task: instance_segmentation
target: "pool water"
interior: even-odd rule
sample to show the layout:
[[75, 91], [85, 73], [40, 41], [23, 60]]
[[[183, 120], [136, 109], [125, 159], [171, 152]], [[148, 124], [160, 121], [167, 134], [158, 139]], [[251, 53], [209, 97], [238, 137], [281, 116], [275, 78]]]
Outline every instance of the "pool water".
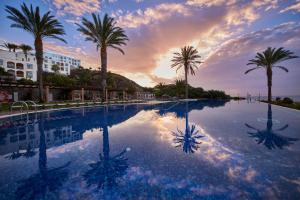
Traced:
[[193, 102], [175, 102], [156, 104], [143, 104], [71, 109], [58, 111], [45, 112], [0, 119], [0, 199], [150, 199], [300, 199], [300, 112], [293, 110], [263, 103], [248, 103], [244, 101], [195, 101]]

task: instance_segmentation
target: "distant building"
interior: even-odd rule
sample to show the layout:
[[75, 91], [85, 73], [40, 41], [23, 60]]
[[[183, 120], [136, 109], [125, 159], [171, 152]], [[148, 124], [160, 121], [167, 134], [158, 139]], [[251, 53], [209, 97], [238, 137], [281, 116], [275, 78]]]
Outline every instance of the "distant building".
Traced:
[[[35, 81], [37, 80], [37, 67], [35, 55], [34, 53], [28, 53], [26, 61], [25, 54], [22, 52], [11, 52], [4, 50], [0, 50], [0, 67], [3, 67], [6, 71], [15, 76], [17, 80], [22, 78], [29, 79]], [[70, 70], [79, 67], [81, 63], [79, 59], [77, 59], [58, 54], [50, 53], [45, 52], [44, 55], [43, 70], [47, 72], [53, 72], [52, 65], [56, 64], [60, 68], [58, 72], [61, 74], [68, 75], [70, 74]]]
[[53, 67], [51, 66], [57, 64], [60, 68], [60, 71], [58, 71], [62, 74], [68, 75], [70, 74], [70, 70], [77, 68], [81, 65], [81, 61], [78, 59], [58, 54], [50, 53], [44, 53], [44, 63], [43, 70], [49, 72], [53, 72], [51, 68]]
[[155, 95], [153, 93], [147, 92], [136, 92], [136, 98], [142, 100], [151, 100], [155, 99]]
[[14, 76], [18, 79], [24, 78], [29, 79], [36, 81], [37, 79], [37, 67], [35, 58], [34, 54], [30, 53], [28, 55], [26, 60], [23, 52], [11, 52], [4, 50], [0, 50], [0, 67], [3, 67], [6, 71]]

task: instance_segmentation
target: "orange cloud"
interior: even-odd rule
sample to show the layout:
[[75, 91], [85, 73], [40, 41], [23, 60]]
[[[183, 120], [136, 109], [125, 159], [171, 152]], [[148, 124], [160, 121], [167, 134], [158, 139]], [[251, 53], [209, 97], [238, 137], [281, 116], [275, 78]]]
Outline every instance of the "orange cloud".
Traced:
[[[272, 28], [268, 28], [254, 32], [249, 33], [227, 41], [219, 45], [219, 47], [210, 53], [208, 57], [204, 61], [202, 67], [197, 71], [196, 76], [190, 78], [192, 84], [202, 86], [208, 89], [212, 89], [216, 88], [224, 90], [234, 95], [244, 95], [248, 92], [253, 94], [266, 93], [265, 85], [266, 79], [264, 71], [256, 71], [246, 76], [243, 74], [247, 68], [247, 61], [255, 56], [255, 53], [265, 50], [268, 46], [277, 47], [283, 46], [292, 51], [297, 55], [300, 55], [300, 41], [299, 37], [300, 31], [300, 24], [294, 23], [285, 23]], [[273, 86], [274, 95], [283, 95], [296, 94], [298, 93], [297, 88], [289, 86], [294, 85], [300, 85], [300, 81], [298, 78], [300, 71], [297, 67], [299, 64], [299, 58], [292, 61], [283, 63], [292, 73], [286, 73], [276, 70], [274, 73]]]

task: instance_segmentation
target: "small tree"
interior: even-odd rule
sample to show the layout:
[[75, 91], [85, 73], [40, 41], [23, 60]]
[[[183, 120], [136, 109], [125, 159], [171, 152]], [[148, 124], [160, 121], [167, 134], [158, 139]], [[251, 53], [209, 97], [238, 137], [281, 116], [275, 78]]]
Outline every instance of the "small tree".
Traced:
[[19, 47], [23, 52], [25, 56], [25, 57], [27, 61], [27, 56], [29, 51], [33, 50], [31, 46], [25, 44], [21, 44]]
[[53, 64], [55, 65], [52, 65], [51, 69], [53, 69], [51, 70], [55, 72], [53, 73], [58, 73], [60, 69], [60, 68], [57, 64]]
[[3, 43], [3, 45], [0, 45], [3, 47], [9, 50], [10, 53], [13, 49], [13, 52], [15, 52], [18, 47], [19, 46], [13, 43]]

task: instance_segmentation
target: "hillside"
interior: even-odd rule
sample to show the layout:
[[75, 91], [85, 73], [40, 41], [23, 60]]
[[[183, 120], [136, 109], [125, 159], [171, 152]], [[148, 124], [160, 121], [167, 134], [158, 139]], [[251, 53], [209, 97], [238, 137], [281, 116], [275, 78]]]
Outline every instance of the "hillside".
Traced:
[[[44, 72], [44, 84], [48, 84], [50, 85], [70, 87], [74, 86], [91, 87], [97, 87], [101, 88], [101, 83], [102, 79], [100, 71], [86, 69], [82, 68], [78, 68], [78, 69], [71, 70], [71, 72], [70, 76], [66, 76], [58, 74]], [[142, 91], [143, 89], [144, 88], [133, 81], [121, 75], [114, 73], [108, 72], [107, 75], [107, 87], [110, 89], [115, 89], [133, 91], [131, 92], [138, 91]]]

